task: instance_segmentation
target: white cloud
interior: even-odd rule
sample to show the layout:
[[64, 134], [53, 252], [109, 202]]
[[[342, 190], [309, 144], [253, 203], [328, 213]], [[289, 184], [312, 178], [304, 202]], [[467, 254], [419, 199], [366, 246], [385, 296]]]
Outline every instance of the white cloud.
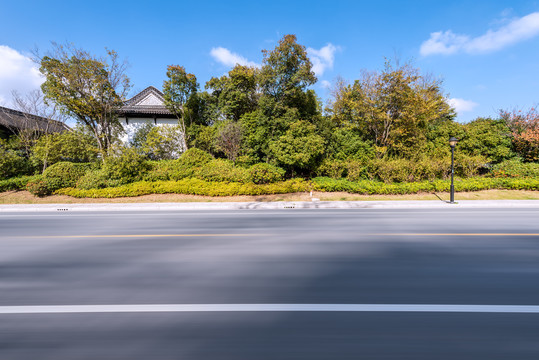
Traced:
[[334, 61], [335, 54], [340, 48], [329, 43], [327, 45], [318, 50], [311, 48], [307, 48], [308, 54], [313, 65], [312, 69], [317, 76], [322, 76], [326, 69], [332, 69]]
[[456, 112], [460, 114], [460, 113], [473, 111], [479, 104], [469, 100], [466, 100], [458, 98], [453, 98], [448, 100], [449, 105], [455, 108]]
[[234, 53], [227, 49], [222, 47], [211, 48], [210, 54], [214, 59], [224, 65], [232, 67], [238, 64], [246, 66], [259, 67], [260, 65], [254, 62], [248, 60], [244, 57], [238, 54]]
[[432, 32], [430, 38], [421, 45], [420, 51], [421, 55], [426, 56], [436, 54], [442, 54], [447, 55], [459, 52], [463, 52], [471, 54], [489, 52], [499, 50], [505, 47], [513, 44], [539, 35], [539, 12], [535, 12], [521, 18], [517, 18], [496, 30], [489, 30], [483, 35], [473, 38], [467, 35], [463, 35], [455, 34], [450, 30], [443, 32]]
[[326, 80], [322, 80], [321, 82], [321, 86], [324, 88], [329, 89], [331, 87], [331, 83], [330, 82]]
[[37, 67], [30, 58], [23, 55], [17, 51], [5, 45], [0, 45], [0, 102], [7, 106], [10, 106], [9, 101], [11, 98], [11, 92], [15, 90], [21, 93], [25, 93], [38, 88], [42, 84], [44, 80]]

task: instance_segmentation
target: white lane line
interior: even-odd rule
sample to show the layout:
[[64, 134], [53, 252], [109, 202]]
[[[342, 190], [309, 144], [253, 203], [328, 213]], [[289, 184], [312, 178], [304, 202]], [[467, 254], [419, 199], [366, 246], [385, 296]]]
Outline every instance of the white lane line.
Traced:
[[441, 304], [131, 304], [129, 305], [60, 305], [16, 306], [0, 306], [0, 314], [54, 314], [77, 313], [117, 313], [162, 312], [430, 312], [441, 313], [445, 312], [456, 313], [539, 313], [539, 305], [463, 305]]

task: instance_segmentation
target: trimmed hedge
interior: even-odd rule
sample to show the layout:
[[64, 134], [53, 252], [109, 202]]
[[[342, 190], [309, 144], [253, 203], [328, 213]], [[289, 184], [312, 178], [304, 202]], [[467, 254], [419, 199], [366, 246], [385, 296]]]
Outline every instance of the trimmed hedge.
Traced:
[[105, 198], [128, 197], [138, 196], [152, 194], [163, 194], [170, 193], [215, 196], [254, 195], [276, 194], [300, 192], [310, 191], [312, 184], [302, 179], [293, 179], [282, 182], [270, 184], [258, 185], [250, 183], [224, 182], [210, 182], [193, 178], [188, 178], [177, 181], [163, 181], [149, 182], [143, 181], [120, 186], [115, 188], [95, 189], [84, 190], [84, 189], [67, 188], [56, 190], [55, 194], [67, 195], [80, 198]]
[[[340, 180], [323, 177], [313, 178], [313, 189], [318, 191], [331, 192], [341, 191], [345, 192], [370, 195], [395, 194], [411, 194], [423, 192], [449, 192], [450, 182], [446, 180], [441, 180], [404, 183], [393, 183], [389, 184], [377, 181], [365, 180], [354, 182], [346, 180]], [[494, 189], [525, 190], [539, 190], [539, 178], [516, 179], [508, 178], [480, 178], [457, 179], [455, 183], [455, 190], [464, 192]]]
[[[300, 179], [296, 179], [270, 184], [258, 185], [251, 183], [223, 182], [210, 182], [193, 178], [184, 179], [177, 181], [163, 181], [149, 182], [143, 181], [112, 188], [83, 190], [83, 189], [66, 188], [58, 190], [54, 193], [81, 198], [104, 198], [129, 197], [153, 194], [162, 194], [171, 193], [213, 196], [259, 195], [304, 192], [312, 190], [327, 192], [334, 192], [338, 191], [369, 195], [379, 195], [386, 194], [390, 195], [411, 194], [425, 192], [449, 192], [450, 182], [442, 180], [406, 183], [397, 183], [389, 184], [378, 181], [365, 180], [356, 182], [345, 180], [338, 180], [325, 177], [319, 177], [310, 182]], [[474, 191], [494, 189], [527, 190], [539, 190], [539, 179], [517, 179], [472, 178], [468, 179], [457, 179], [455, 183], [456, 191]]]

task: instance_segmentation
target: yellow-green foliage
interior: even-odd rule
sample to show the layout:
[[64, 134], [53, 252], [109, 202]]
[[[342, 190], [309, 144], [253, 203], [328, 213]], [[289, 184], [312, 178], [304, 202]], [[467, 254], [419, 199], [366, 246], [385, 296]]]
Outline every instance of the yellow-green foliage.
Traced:
[[490, 175], [494, 177], [511, 177], [515, 178], [520, 177], [539, 177], [539, 163], [523, 163], [517, 159], [513, 160], [508, 160], [494, 166], [491, 171]]
[[[423, 192], [448, 192], [450, 187], [450, 182], [446, 180], [442, 180], [401, 183], [386, 183], [378, 181], [368, 180], [353, 181], [332, 179], [325, 177], [313, 178], [313, 189], [318, 191], [331, 192], [341, 191], [368, 195], [375, 194], [411, 194]], [[476, 177], [477, 178], [457, 179], [455, 182], [455, 190], [464, 192], [494, 189], [525, 190], [539, 190], [539, 178], [520, 179], [504, 178], [499, 179]]]
[[310, 183], [302, 179], [294, 179], [271, 184], [258, 185], [250, 183], [224, 182], [210, 182], [198, 179], [190, 178], [177, 181], [159, 181], [151, 182], [143, 181], [120, 186], [115, 188], [93, 189], [86, 190], [82, 189], [68, 188], [61, 189], [55, 192], [57, 194], [67, 195], [80, 198], [105, 198], [128, 197], [138, 196], [152, 194], [164, 194], [169, 193], [216, 196], [253, 195], [275, 194], [286, 193], [301, 192], [310, 190]]
[[90, 168], [90, 164], [65, 162], [58, 162], [44, 170], [43, 179], [51, 190], [54, 190], [65, 187], [73, 187], [77, 182]]

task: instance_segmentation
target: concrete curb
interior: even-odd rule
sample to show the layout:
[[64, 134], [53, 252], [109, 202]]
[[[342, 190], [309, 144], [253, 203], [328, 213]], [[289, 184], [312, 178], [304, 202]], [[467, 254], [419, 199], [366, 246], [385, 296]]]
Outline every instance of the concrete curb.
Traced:
[[30, 204], [0, 205], [0, 212], [48, 212], [117, 211], [173, 211], [202, 210], [256, 210], [299, 209], [432, 209], [493, 208], [539, 208], [539, 200], [467, 200], [452, 204], [436, 200], [428, 200], [426, 201], [332, 201], [294, 202], [208, 202], [186, 203], [121, 203], [77, 204]]

